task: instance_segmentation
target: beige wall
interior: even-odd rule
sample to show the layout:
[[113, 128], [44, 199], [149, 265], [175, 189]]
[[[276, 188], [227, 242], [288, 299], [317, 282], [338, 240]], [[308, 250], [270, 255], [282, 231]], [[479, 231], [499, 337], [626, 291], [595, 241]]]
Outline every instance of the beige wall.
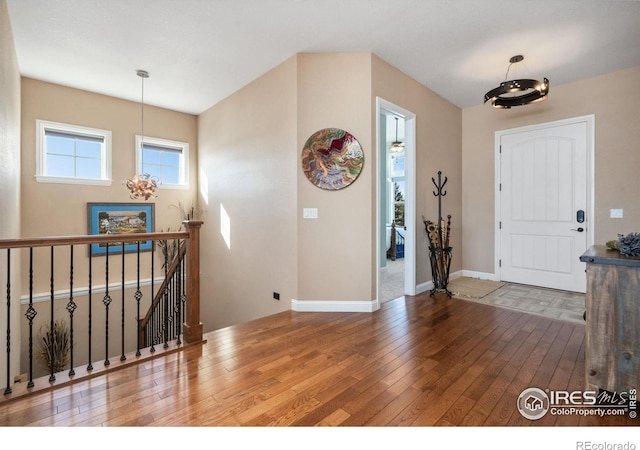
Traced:
[[[131, 200], [123, 182], [135, 173], [135, 136], [141, 129], [141, 107], [138, 103], [27, 78], [22, 78], [22, 193], [21, 197], [22, 237], [32, 237], [87, 234], [87, 202], [145, 202], [142, 200]], [[112, 134], [112, 186], [94, 186], [48, 183], [38, 183], [35, 178], [36, 168], [36, 119], [110, 130]], [[190, 158], [191, 188], [187, 190], [158, 189], [158, 197], [149, 201], [155, 205], [155, 230], [178, 229], [182, 219], [177, 209], [171, 206], [179, 203], [188, 207], [195, 202], [195, 194], [197, 186], [197, 116], [145, 105], [145, 135], [190, 143]], [[86, 286], [87, 272], [87, 249], [81, 249], [78, 253], [78, 265], [77, 270], [78, 286]], [[47, 278], [36, 278], [36, 292], [49, 289]], [[63, 272], [58, 272], [56, 278], [63, 280], [69, 276]], [[23, 261], [25, 274], [27, 261]], [[58, 270], [64, 270], [62, 263]]]
[[[199, 198], [205, 210], [203, 233], [202, 311], [205, 331], [290, 309], [291, 301], [371, 301], [376, 299], [376, 202], [375, 97], [379, 96], [417, 114], [418, 234], [418, 283], [431, 280], [422, 215], [431, 217], [438, 212], [431, 179], [441, 169], [450, 179], [443, 209], [454, 216], [453, 242], [461, 242], [461, 110], [370, 53], [341, 53], [337, 54], [298, 54], [205, 112], [199, 116], [199, 159], [203, 189]], [[349, 187], [335, 191], [323, 190], [309, 182], [301, 169], [301, 151], [307, 139], [318, 130], [332, 127], [345, 129], [357, 138], [366, 154], [362, 173]], [[230, 247], [226, 243], [221, 231], [222, 207], [230, 222]], [[302, 215], [303, 208], [318, 208], [318, 219], [304, 219]], [[461, 247], [457, 244], [452, 271], [461, 269]], [[273, 291], [280, 292], [281, 301], [272, 300]]]
[[[375, 263], [375, 231], [373, 186], [375, 186], [375, 141], [371, 118], [373, 105], [371, 95], [371, 53], [341, 53], [337, 54], [298, 54], [298, 121], [296, 155], [296, 169], [298, 188], [298, 291], [297, 300], [335, 300], [368, 301], [374, 299], [375, 280], [372, 276], [372, 267]], [[307, 139], [318, 130], [334, 127], [346, 130], [358, 140], [364, 152], [364, 163], [361, 173], [353, 183], [345, 188], [332, 191], [318, 188], [307, 179], [301, 168], [301, 151]], [[302, 219], [303, 208], [318, 208], [318, 219]]]
[[[23, 147], [22, 158], [23, 220], [23, 237], [68, 234], [83, 234], [87, 233], [86, 202], [145, 202], [142, 200], [130, 200], [128, 190], [121, 184], [136, 172], [135, 157], [135, 135], [141, 133], [141, 104], [23, 77], [22, 84], [22, 131]], [[36, 161], [36, 119], [47, 120], [108, 130], [112, 132], [112, 183], [109, 187], [40, 183], [35, 181]], [[170, 205], [180, 202], [190, 206], [194, 199], [197, 185], [197, 116], [145, 105], [144, 109], [145, 117], [144, 130], [146, 136], [186, 142], [190, 144], [191, 190], [158, 189], [158, 197], [149, 201], [155, 203], [156, 213], [156, 229], [179, 226], [179, 217]], [[48, 220], [32, 220], [45, 216]]]
[[[452, 225], [451, 244], [453, 248], [451, 267], [451, 273], [462, 269], [462, 193], [461, 148], [462, 113], [460, 109], [374, 55], [373, 60], [373, 95], [379, 97], [415, 114], [416, 119], [416, 283], [420, 284], [433, 279], [428, 257], [428, 241], [422, 217], [431, 220], [437, 219], [438, 212], [437, 199], [433, 194], [434, 188], [432, 177], [436, 179], [438, 171], [448, 178], [445, 190], [447, 194], [442, 199], [442, 216], [452, 215]], [[376, 120], [373, 110], [372, 121]]]
[[[141, 129], [140, 103], [133, 102], [31, 79], [23, 77], [21, 112], [22, 131], [21, 178], [21, 237], [36, 237], [87, 234], [87, 202], [146, 203], [142, 200], [131, 200], [123, 182], [135, 173], [135, 136]], [[110, 130], [112, 134], [112, 186], [92, 186], [50, 183], [38, 183], [35, 178], [36, 168], [36, 119]], [[158, 197], [148, 202], [155, 205], [155, 227], [156, 231], [180, 228], [182, 217], [176, 206], [180, 204], [188, 208], [194, 203], [197, 186], [197, 120], [196, 116], [145, 105], [145, 136], [188, 142], [190, 146], [190, 188], [183, 190], [158, 189]], [[33, 296], [51, 291], [49, 253], [48, 248], [35, 248], [34, 254]], [[63, 247], [55, 250], [54, 292], [68, 290], [70, 281], [69, 262], [69, 248]], [[73, 290], [86, 288], [89, 284], [88, 253], [86, 246], [74, 249]], [[86, 296], [75, 295], [74, 300], [78, 307], [74, 314], [74, 332], [76, 336], [87, 336], [88, 301]], [[49, 322], [50, 301], [35, 303], [34, 337], [37, 337], [41, 324]], [[105, 283], [105, 257], [95, 257], [90, 280], [94, 288]], [[95, 361], [103, 357], [104, 339], [104, 327], [95, 326], [93, 332], [93, 356]], [[74, 365], [87, 364], [88, 344], [87, 338], [79, 338], [74, 345]], [[110, 283], [122, 281], [121, 255], [110, 257]], [[136, 281], [136, 254], [127, 254], [125, 260], [125, 281]], [[98, 295], [94, 293], [93, 319], [95, 324], [103, 324], [104, 308]], [[150, 252], [141, 256], [141, 280], [152, 277]], [[65, 308], [67, 300], [57, 300], [55, 304], [54, 318], [64, 318], [69, 325], [69, 316]], [[113, 302], [111, 318], [114, 323], [122, 303], [119, 290], [111, 293]], [[133, 328], [127, 327], [126, 351], [135, 350], [135, 333]], [[151, 298], [150, 288], [143, 288], [144, 295], [141, 310], [145, 313]], [[110, 342], [110, 356], [119, 354], [119, 336]], [[156, 252], [155, 278], [162, 276], [160, 252]], [[29, 330], [23, 322], [20, 329], [25, 349]], [[135, 317], [134, 302], [127, 301], [128, 320]], [[26, 253], [22, 259], [22, 273], [28, 273], [29, 258]], [[22, 276], [22, 294], [28, 294], [28, 277]], [[22, 360], [23, 371], [27, 372], [27, 353], [23, 351]], [[124, 298], [133, 299], [133, 292], [127, 292]], [[113, 324], [112, 335], [118, 334]], [[26, 305], [22, 305], [22, 314], [26, 309]]]
[[[289, 309], [291, 300], [297, 293], [297, 276], [296, 259], [298, 243], [296, 225], [297, 172], [296, 113], [296, 56], [287, 61], [201, 114], [198, 119], [200, 180], [203, 188], [199, 195], [201, 207], [206, 210], [203, 216], [201, 258], [201, 311], [204, 330], [209, 331]], [[230, 246], [228, 247], [221, 233], [221, 207], [230, 219]], [[273, 291], [280, 294], [280, 301], [273, 299]]]
[[[640, 203], [637, 196], [640, 191], [640, 178], [638, 174], [640, 162], [638, 117], [640, 113], [640, 91], [634, 88], [640, 78], [640, 66], [629, 69], [572, 83], [551, 87], [548, 99], [542, 103], [504, 110], [495, 110], [487, 105], [463, 109], [463, 148], [463, 267], [467, 270], [493, 274], [495, 257], [494, 245], [495, 215], [494, 203], [495, 159], [494, 140], [496, 131], [588, 115], [595, 115], [595, 216], [592, 223], [595, 228], [595, 244], [603, 245], [606, 241], [617, 238], [617, 233], [640, 232]], [[624, 219], [611, 219], [608, 212], [612, 208], [624, 208]]]
[[[640, 137], [636, 122], [640, 93], [627, 87], [640, 78], [640, 67], [553, 88], [547, 102], [501, 112], [482, 105], [461, 110], [377, 57], [364, 53], [298, 54], [197, 117], [150, 106], [145, 106], [145, 135], [191, 143], [192, 188], [188, 191], [161, 190], [156, 203], [156, 229], [177, 228], [180, 218], [171, 205], [191, 205], [196, 196], [202, 213], [202, 320], [207, 331], [290, 309], [291, 300], [372, 300], [376, 298], [376, 127], [375, 100], [377, 96], [416, 114], [416, 189], [417, 284], [431, 280], [422, 216], [432, 219], [438, 212], [431, 179], [440, 171], [448, 177], [447, 196], [443, 198], [443, 214], [452, 214], [453, 271], [494, 272], [494, 134], [499, 130], [595, 113], [596, 134], [596, 243], [638, 229], [640, 210], [637, 202], [639, 155], [635, 148]], [[135, 168], [133, 142], [139, 128], [140, 104], [25, 78], [22, 82], [22, 136], [15, 136], [18, 104], [4, 101], [0, 113], [4, 132], [1, 158], [16, 158], [16, 143], [22, 139], [21, 186], [16, 180], [17, 164], [3, 164], [0, 188], [7, 209], [21, 212], [21, 237], [86, 233], [86, 202], [130, 202], [121, 181], [131, 176]], [[36, 118], [113, 130], [113, 186], [107, 187], [44, 184], [35, 182], [35, 122]], [[357, 137], [365, 152], [364, 170], [352, 185], [340, 191], [326, 191], [311, 185], [300, 169], [300, 152], [307, 138], [317, 130], [329, 127], [344, 128]], [[11, 34], [0, 33], [3, 69], [0, 90], [8, 99], [21, 94]], [[230, 247], [221, 234], [222, 207], [230, 220]], [[2, 230], [19, 229], [20, 219], [1, 216]], [[625, 219], [608, 219], [609, 208], [625, 208]], [[318, 208], [318, 219], [302, 219], [302, 208]], [[280, 292], [280, 301], [272, 299], [272, 292]]]
[[[20, 76], [8, 14], [6, 0], [0, 0], [0, 197], [0, 239], [12, 239], [20, 237]], [[18, 330], [18, 322], [21, 317], [20, 310], [17, 306], [20, 293], [20, 261], [18, 252], [13, 251], [10, 262], [12, 267], [10, 283], [12, 287], [11, 302], [14, 306], [11, 313], [11, 329]], [[7, 310], [4, 306], [0, 311], [0, 348], [3, 356], [0, 360], [0, 386], [6, 387], [7, 361], [5, 350], [7, 346], [6, 338]], [[0, 285], [2, 289], [0, 296], [0, 304], [6, 305], [7, 267], [7, 254], [5, 250], [0, 250]], [[11, 339], [11, 377], [19, 373], [18, 360], [20, 353], [20, 341]], [[14, 338], [19, 335], [13, 332]]]

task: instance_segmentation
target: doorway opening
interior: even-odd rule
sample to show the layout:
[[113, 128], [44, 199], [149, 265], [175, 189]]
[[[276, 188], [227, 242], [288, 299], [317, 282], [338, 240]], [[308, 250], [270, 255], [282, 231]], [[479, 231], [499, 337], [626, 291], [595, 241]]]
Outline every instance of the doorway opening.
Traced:
[[415, 280], [415, 115], [379, 98], [377, 102], [378, 115], [378, 152], [379, 170], [377, 187], [378, 195], [378, 256], [377, 261], [378, 273], [377, 291], [379, 302], [382, 303], [406, 295], [416, 295]]

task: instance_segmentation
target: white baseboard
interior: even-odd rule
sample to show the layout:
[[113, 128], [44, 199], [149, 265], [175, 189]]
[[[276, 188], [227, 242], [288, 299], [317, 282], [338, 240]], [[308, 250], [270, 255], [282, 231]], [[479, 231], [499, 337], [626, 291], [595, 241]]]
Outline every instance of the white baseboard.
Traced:
[[416, 294], [424, 293], [425, 292], [430, 291], [433, 287], [433, 283], [434, 282], [430, 281], [429, 282], [421, 283], [416, 286]]
[[[294, 311], [305, 312], [372, 312], [377, 311], [380, 307], [380, 302], [376, 300], [355, 301], [313, 300], [304, 301], [292, 299], [290, 308]], [[496, 274], [464, 270], [460, 270], [450, 274], [449, 281], [454, 280], [463, 276], [467, 277], [498, 281]], [[432, 280], [427, 282], [421, 283], [416, 286], [416, 295], [429, 291], [434, 287]]]
[[[416, 286], [416, 294], [418, 294], [429, 291], [434, 288], [433, 287], [433, 281], [429, 281], [420, 284]], [[458, 271], [451, 273], [449, 276], [449, 281], [453, 280], [462, 276], [465, 276], [464, 271]]]
[[451, 273], [449, 277], [449, 281], [459, 278], [463, 276], [468, 276], [463, 272], [465, 271], [457, 271], [452, 273]]
[[379, 310], [379, 303], [377, 300], [355, 301], [316, 300], [310, 300], [304, 301], [292, 299], [291, 304], [291, 308], [293, 311], [304, 312], [373, 312]]
[[493, 273], [476, 272], [476, 271], [463, 270], [462, 272], [462, 276], [466, 276], [467, 277], [483, 279], [485, 280], [500, 281], [497, 275]]

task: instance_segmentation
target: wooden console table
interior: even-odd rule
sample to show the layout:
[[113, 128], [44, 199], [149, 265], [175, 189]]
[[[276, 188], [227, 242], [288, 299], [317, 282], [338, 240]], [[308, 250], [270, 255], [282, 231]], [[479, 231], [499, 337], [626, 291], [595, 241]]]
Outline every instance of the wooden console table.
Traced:
[[586, 310], [586, 341], [585, 370], [586, 390], [628, 391], [633, 388], [640, 388], [640, 258], [623, 256], [617, 250], [610, 250], [605, 246], [593, 246], [580, 257], [580, 261], [585, 262], [587, 267]]

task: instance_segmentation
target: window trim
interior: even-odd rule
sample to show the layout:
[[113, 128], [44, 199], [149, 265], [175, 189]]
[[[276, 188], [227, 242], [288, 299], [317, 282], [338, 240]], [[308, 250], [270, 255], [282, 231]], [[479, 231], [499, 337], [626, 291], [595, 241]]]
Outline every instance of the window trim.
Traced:
[[[112, 139], [110, 130], [106, 130], [37, 119], [36, 122], [36, 172], [35, 177], [37, 182], [52, 183], [90, 185], [109, 186], [112, 184]], [[45, 136], [47, 131], [57, 132], [67, 134], [92, 137], [102, 139], [103, 143], [101, 155], [101, 179], [92, 179], [76, 177], [65, 177], [46, 175], [46, 159], [47, 155], [46, 146], [46, 138]]]
[[[185, 142], [171, 140], [152, 137], [148, 136], [144, 136], [144, 144], [152, 146], [162, 147], [179, 150], [181, 154], [179, 172], [180, 182], [176, 184], [164, 183], [161, 179], [158, 185], [158, 189], [171, 189], [184, 190], [189, 189], [190, 185], [189, 168], [189, 143]], [[137, 134], [135, 139], [136, 157], [136, 173], [142, 173], [142, 143], [143, 137]]]

